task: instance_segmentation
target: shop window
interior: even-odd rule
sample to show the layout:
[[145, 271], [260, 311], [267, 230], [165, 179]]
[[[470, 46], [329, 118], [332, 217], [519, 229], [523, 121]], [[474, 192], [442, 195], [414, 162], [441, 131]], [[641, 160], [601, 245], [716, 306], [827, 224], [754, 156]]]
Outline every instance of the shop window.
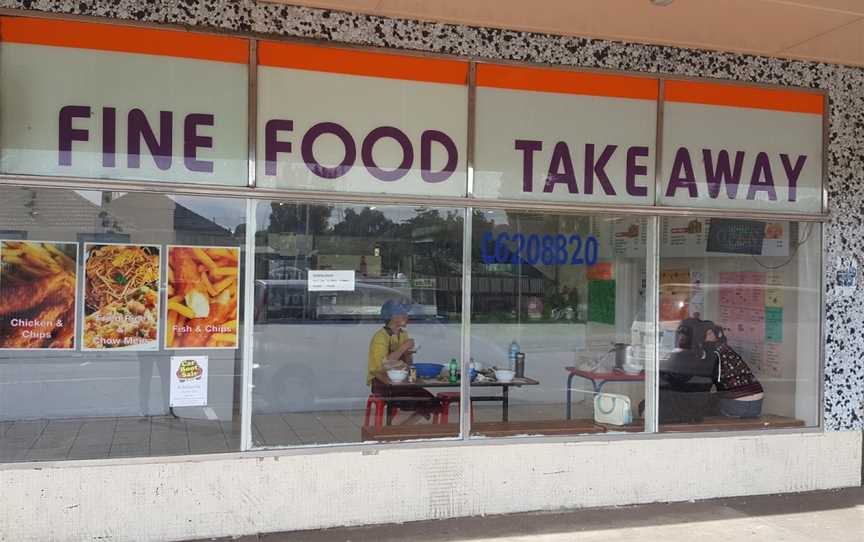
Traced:
[[661, 222], [660, 296], [659, 421], [661, 431], [740, 430], [818, 425], [821, 303], [821, 224], [814, 223], [696, 218], [663, 218]]
[[[261, 447], [358, 442], [368, 440], [393, 440], [458, 436], [458, 416], [445, 420], [438, 392], [448, 391], [446, 372], [450, 360], [460, 360], [461, 336], [463, 210], [385, 206], [307, 204], [264, 200], [256, 204], [254, 374], [252, 425], [253, 445]], [[408, 374], [406, 361], [416, 364], [417, 374]]]
[[471, 384], [472, 434], [488, 436], [507, 436], [528, 434], [553, 435], [643, 430], [641, 409], [645, 395], [645, 366], [649, 355], [645, 307], [647, 219], [616, 216], [547, 213], [501, 210], [480, 210], [473, 214], [472, 250], [471, 319]]
[[239, 394], [242, 357], [242, 268], [244, 245], [245, 201], [239, 200], [125, 192], [62, 190], [34, 188], [1, 188], [0, 193], [0, 232], [0, 272], [0, 459], [9, 461], [83, 459], [234, 451], [240, 448]]

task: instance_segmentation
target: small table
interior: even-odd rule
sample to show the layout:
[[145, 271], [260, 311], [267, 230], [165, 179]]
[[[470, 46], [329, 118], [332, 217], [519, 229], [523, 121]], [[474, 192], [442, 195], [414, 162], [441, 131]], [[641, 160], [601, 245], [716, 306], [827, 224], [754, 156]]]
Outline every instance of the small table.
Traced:
[[591, 381], [595, 394], [601, 392], [604, 385], [608, 382], [644, 382], [645, 378], [644, 371], [637, 374], [631, 374], [621, 371], [616, 371], [601, 373], [578, 369], [578, 368], [570, 366], [564, 368], [568, 373], [566, 389], [566, 420], [572, 419], [572, 407], [571, 403], [572, 395], [572, 391], [571, 387], [573, 378], [577, 376]]
[[[515, 378], [511, 381], [505, 383], [496, 381], [472, 382], [470, 388], [492, 388], [499, 387], [503, 390], [501, 396], [471, 396], [471, 401], [502, 401], [502, 422], [507, 423], [509, 419], [509, 388], [514, 387], [520, 387], [528, 385], [540, 385], [535, 379], [524, 378]], [[419, 378], [413, 383], [406, 381], [393, 383], [385, 373], [379, 373], [375, 378], [378, 382], [387, 387], [390, 393], [384, 398], [387, 402], [400, 399], [398, 395], [400, 389], [419, 388], [453, 388], [462, 386], [460, 381], [454, 382], [444, 381], [437, 379], [427, 379]], [[391, 425], [390, 409], [386, 408], [386, 424]]]

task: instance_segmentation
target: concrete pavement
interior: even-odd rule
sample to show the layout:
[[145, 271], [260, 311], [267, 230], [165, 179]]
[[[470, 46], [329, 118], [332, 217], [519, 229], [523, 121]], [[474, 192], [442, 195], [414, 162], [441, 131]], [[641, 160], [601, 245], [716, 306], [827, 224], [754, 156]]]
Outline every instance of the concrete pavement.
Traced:
[[711, 541], [864, 542], [864, 487], [830, 491], [721, 499], [694, 502], [577, 510], [549, 513], [531, 513], [417, 522], [404, 524], [319, 530], [241, 537], [236, 542], [396, 542], [409, 541], [442, 542], [458, 541], [487, 542], [497, 541], [530, 542], [598, 541], [609, 542], [647, 542], [656, 540], [667, 542], [702, 540]]

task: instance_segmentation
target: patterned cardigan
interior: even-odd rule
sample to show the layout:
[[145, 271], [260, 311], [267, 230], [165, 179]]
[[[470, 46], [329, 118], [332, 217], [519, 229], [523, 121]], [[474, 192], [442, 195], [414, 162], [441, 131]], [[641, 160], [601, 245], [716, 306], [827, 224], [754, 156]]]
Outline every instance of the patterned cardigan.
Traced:
[[724, 342], [717, 347], [716, 352], [718, 362], [716, 368], [715, 385], [724, 398], [734, 399], [762, 393], [763, 388], [746, 363], [737, 352]]

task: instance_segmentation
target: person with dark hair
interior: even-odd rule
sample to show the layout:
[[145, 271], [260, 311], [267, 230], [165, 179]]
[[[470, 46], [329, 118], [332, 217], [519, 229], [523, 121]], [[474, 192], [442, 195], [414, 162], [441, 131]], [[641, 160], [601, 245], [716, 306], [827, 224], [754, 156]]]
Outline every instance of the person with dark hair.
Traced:
[[741, 356], [733, 349], [727, 343], [725, 334], [720, 326], [714, 326], [705, 331], [704, 342], [705, 353], [716, 360], [713, 378], [716, 387], [720, 395], [719, 400], [720, 413], [724, 416], [746, 418], [753, 418], [761, 415], [764, 393], [763, 388]]

